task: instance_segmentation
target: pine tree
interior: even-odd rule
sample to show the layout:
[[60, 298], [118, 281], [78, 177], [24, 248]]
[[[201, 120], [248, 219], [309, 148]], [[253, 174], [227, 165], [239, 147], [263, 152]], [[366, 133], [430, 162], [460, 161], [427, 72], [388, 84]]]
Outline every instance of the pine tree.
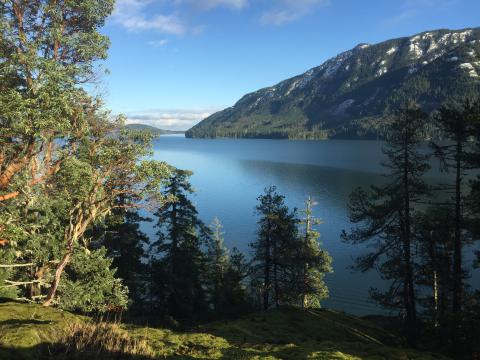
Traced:
[[[428, 289], [427, 291], [421, 291], [424, 295], [423, 299], [420, 299], [425, 319], [429, 320], [435, 329], [442, 328], [448, 325], [448, 318], [451, 313], [450, 305], [452, 300], [453, 278], [453, 244], [452, 239], [454, 231], [454, 217], [451, 210], [447, 207], [438, 206], [426, 208], [426, 211], [417, 213], [414, 229], [415, 236], [418, 241], [418, 248], [419, 260], [417, 281], [419, 285]], [[449, 339], [441, 339], [441, 341], [446, 341]]]
[[209, 296], [210, 304], [213, 310], [213, 318], [230, 318], [244, 313], [250, 309], [250, 305], [247, 296], [245, 287], [243, 282], [247, 276], [247, 264], [243, 255], [235, 247], [230, 254], [224, 244], [222, 225], [216, 217], [211, 226], [212, 235], [207, 246], [206, 261], [207, 269], [207, 277], [206, 285]]
[[471, 220], [467, 214], [467, 201], [468, 184], [465, 178], [473, 168], [480, 167], [480, 163], [472, 162], [475, 157], [472, 151], [471, 139], [474, 135], [474, 125], [479, 116], [479, 105], [468, 100], [461, 104], [453, 104], [445, 105], [440, 109], [436, 119], [437, 125], [449, 142], [441, 144], [433, 144], [435, 154], [441, 161], [442, 169], [448, 172], [452, 171], [454, 175], [453, 183], [444, 185], [439, 189], [452, 195], [446, 205], [452, 209], [454, 223], [453, 246], [453, 292], [452, 311], [454, 324], [453, 333], [453, 340], [456, 354], [460, 354], [461, 350], [460, 330], [462, 319], [462, 308], [464, 300], [465, 287], [464, 276], [465, 272], [463, 254], [464, 246], [473, 240], [468, 224]]
[[321, 249], [319, 242], [320, 233], [313, 228], [322, 223], [320, 219], [314, 218], [312, 210], [315, 202], [309, 197], [306, 202], [306, 207], [303, 213], [305, 216], [301, 223], [303, 226], [303, 230], [299, 232], [299, 246], [296, 247], [299, 251], [298, 255], [293, 258], [299, 268], [298, 277], [295, 282], [299, 284], [298, 293], [300, 296], [302, 308], [320, 307], [320, 301], [328, 296], [328, 289], [324, 281], [324, 274], [332, 271], [331, 264], [332, 260], [327, 251]]
[[156, 276], [153, 291], [156, 305], [165, 315], [169, 315], [177, 319], [191, 322], [197, 320], [206, 314], [208, 310], [206, 295], [204, 287], [205, 269], [205, 256], [201, 248], [210, 239], [210, 232], [207, 226], [199, 219], [196, 208], [188, 197], [193, 191], [189, 179], [192, 173], [184, 170], [173, 169], [172, 174], [162, 193], [170, 201], [155, 213], [158, 219], [157, 225], [158, 231], [158, 241], [154, 243], [154, 260], [151, 266]]
[[218, 218], [215, 218], [211, 226], [212, 235], [207, 247], [207, 251], [206, 255], [207, 261], [208, 281], [208, 285], [210, 296], [210, 301], [215, 312], [219, 311], [222, 306], [222, 292], [225, 286], [224, 281], [229, 264], [229, 258], [228, 251], [224, 245], [224, 241], [222, 229], [223, 227]]
[[389, 290], [384, 294], [372, 288], [372, 296], [385, 307], [403, 309], [406, 315], [407, 339], [410, 346], [416, 346], [417, 336], [417, 318], [414, 271], [412, 221], [414, 217], [413, 205], [425, 194], [426, 188], [421, 176], [428, 169], [427, 156], [420, 153], [421, 136], [426, 116], [417, 106], [408, 106], [398, 112], [389, 126], [387, 144], [384, 150], [388, 160], [383, 165], [390, 170], [387, 184], [380, 187], [372, 185], [369, 192], [359, 188], [352, 193], [349, 206], [350, 220], [359, 225], [348, 233], [344, 231], [342, 235], [345, 241], [354, 244], [373, 243], [374, 251], [357, 259], [357, 268], [362, 271], [378, 268], [382, 274], [383, 278], [392, 282]]
[[[106, 246], [108, 257], [112, 258], [112, 266], [117, 269], [116, 276], [123, 280], [123, 283], [128, 287], [131, 303], [130, 309], [135, 310], [140, 310], [146, 298], [146, 283], [147, 267], [146, 260], [148, 255], [146, 249], [149, 239], [147, 235], [140, 230], [140, 222], [149, 221], [152, 219], [141, 217], [136, 209], [115, 208], [112, 212], [99, 226], [95, 228], [92, 234], [92, 244], [96, 246]], [[116, 200], [118, 204], [124, 204], [123, 196]]]
[[292, 285], [286, 280], [287, 276], [287, 266], [290, 260], [289, 251], [293, 248], [292, 244], [295, 240], [297, 236], [297, 222], [295, 210], [292, 213], [284, 203], [284, 196], [277, 194], [275, 185], [265, 189], [265, 193], [258, 197], [259, 205], [256, 206], [257, 213], [262, 216], [258, 222], [259, 226], [258, 235], [256, 240], [250, 244], [254, 251], [252, 265], [252, 287], [259, 290], [262, 300], [262, 306], [265, 311], [270, 307], [272, 298], [276, 308], [280, 305], [283, 296], [286, 296], [286, 288]]

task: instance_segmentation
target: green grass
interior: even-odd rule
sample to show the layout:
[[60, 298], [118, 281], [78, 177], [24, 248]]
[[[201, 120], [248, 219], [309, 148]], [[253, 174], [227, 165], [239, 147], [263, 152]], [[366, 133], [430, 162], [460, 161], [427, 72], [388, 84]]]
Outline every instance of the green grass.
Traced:
[[[137, 341], [147, 344], [150, 357], [162, 359], [320, 359], [396, 359], [400, 360], [415, 359], [443, 359], [438, 355], [419, 352], [398, 347], [395, 336], [367, 321], [338, 312], [327, 310], [302, 311], [294, 308], [284, 308], [263, 313], [256, 313], [237, 320], [217, 322], [199, 327], [193, 332], [180, 333], [164, 329], [121, 325], [118, 330], [113, 329], [109, 334], [117, 333], [128, 341]], [[45, 356], [53, 351], [58, 356], [63, 354], [57, 349], [73, 348], [67, 333], [74, 323], [90, 323], [90, 319], [51, 308], [9, 302], [0, 304], [0, 359], [37, 359]], [[88, 358], [127, 358], [132, 359], [141, 357], [115, 353], [110, 357], [96, 350], [88, 354]], [[69, 354], [63, 358], [72, 358], [72, 354]], [[81, 353], [75, 358], [82, 358]]]

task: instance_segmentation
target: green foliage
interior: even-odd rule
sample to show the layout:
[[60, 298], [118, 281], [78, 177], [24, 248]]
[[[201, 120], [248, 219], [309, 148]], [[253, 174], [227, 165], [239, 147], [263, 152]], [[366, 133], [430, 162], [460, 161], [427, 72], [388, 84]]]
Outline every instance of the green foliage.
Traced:
[[328, 290], [323, 280], [324, 274], [331, 271], [331, 259], [327, 252], [320, 249], [318, 241], [319, 233], [313, 230], [313, 226], [319, 223], [312, 216], [311, 208], [312, 204], [311, 199], [307, 202], [305, 230], [300, 232], [298, 226], [300, 222], [295, 209], [292, 213], [284, 203], [284, 197], [276, 192], [276, 187], [265, 188], [265, 193], [258, 198], [259, 204], [256, 209], [260, 215], [258, 237], [256, 241], [251, 244], [254, 252], [251, 264], [250, 277], [253, 291], [259, 298], [265, 311], [273, 304], [277, 307], [281, 304], [290, 304], [307, 308], [320, 307], [320, 301], [328, 295]]
[[247, 277], [248, 265], [243, 254], [234, 247], [230, 254], [224, 244], [222, 225], [216, 217], [211, 226], [211, 236], [208, 240], [206, 250], [206, 267], [205, 284], [211, 308], [215, 319], [226, 317], [237, 317], [252, 309], [247, 297], [246, 288], [243, 281]]
[[309, 198], [306, 202], [306, 207], [303, 211], [305, 217], [301, 222], [304, 227], [303, 232], [299, 233], [299, 241], [302, 245], [298, 247], [299, 251], [293, 259], [297, 269], [293, 282], [298, 285], [295, 295], [300, 298], [300, 303], [303, 308], [319, 308], [321, 300], [328, 297], [328, 289], [324, 281], [324, 275], [332, 271], [331, 263], [332, 259], [327, 251], [321, 249], [319, 242], [320, 233], [313, 229], [315, 226], [321, 224], [321, 220], [314, 218], [312, 211], [314, 204], [313, 199]]
[[[112, 259], [112, 266], [117, 269], [116, 275], [129, 288], [130, 310], [136, 311], [142, 308], [147, 292], [145, 280], [147, 273], [148, 267], [145, 261], [148, 255], [146, 249], [149, 239], [140, 229], [140, 221], [151, 221], [151, 219], [141, 217], [138, 212], [132, 209], [116, 208], [99, 224], [92, 230], [92, 243], [96, 245], [101, 244], [107, 248], [108, 257]], [[125, 203], [122, 196], [116, 201], [120, 205]]]
[[105, 247], [97, 250], [89, 251], [85, 249], [78, 249], [75, 253], [73, 260], [68, 266], [65, 272], [65, 277], [60, 285], [58, 292], [58, 301], [61, 308], [72, 311], [95, 312], [103, 312], [107, 311], [111, 308], [126, 308], [128, 301], [128, 288], [124, 285], [120, 279], [116, 278], [116, 270], [111, 267], [113, 259], [107, 257], [107, 252]]

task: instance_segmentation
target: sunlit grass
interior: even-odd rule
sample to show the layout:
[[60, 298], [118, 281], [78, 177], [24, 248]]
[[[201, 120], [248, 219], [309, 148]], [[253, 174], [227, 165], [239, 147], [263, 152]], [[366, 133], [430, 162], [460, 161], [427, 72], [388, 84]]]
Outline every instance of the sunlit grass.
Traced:
[[192, 332], [177, 332], [165, 329], [144, 327], [97, 321], [58, 310], [39, 306], [14, 303], [2, 303], [0, 307], [0, 359], [38, 359], [48, 355], [53, 358], [104, 359], [112, 358], [133, 359], [280, 359], [366, 359], [377, 360], [384, 359], [405, 360], [410, 359], [425, 360], [442, 359], [441, 356], [403, 349], [397, 346], [398, 340], [394, 335], [367, 321], [339, 312], [327, 310], [303, 311], [292, 307], [252, 314], [237, 320], [217, 322], [197, 328]]

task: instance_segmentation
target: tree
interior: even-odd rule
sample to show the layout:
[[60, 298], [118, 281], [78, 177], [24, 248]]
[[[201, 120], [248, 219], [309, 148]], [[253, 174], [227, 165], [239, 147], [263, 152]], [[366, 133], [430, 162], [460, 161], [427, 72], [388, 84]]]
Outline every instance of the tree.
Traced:
[[146, 248], [150, 240], [145, 233], [140, 230], [140, 222], [145, 221], [151, 221], [151, 219], [140, 216], [137, 209], [129, 208], [125, 208], [125, 194], [114, 201], [119, 207], [112, 210], [111, 214], [106, 217], [104, 221], [100, 222], [93, 230], [91, 234], [92, 238], [92, 243], [95, 247], [104, 246], [107, 250], [108, 257], [112, 259], [112, 266], [117, 269], [116, 276], [120, 278], [127, 287], [129, 291], [129, 296], [132, 303], [130, 309], [138, 310], [142, 307], [147, 295], [146, 282], [145, 278], [147, 274], [148, 266], [146, 262], [148, 256]]
[[473, 126], [479, 115], [479, 105], [468, 100], [461, 105], [457, 104], [444, 105], [440, 108], [436, 120], [438, 126], [448, 141], [446, 144], [433, 144], [436, 156], [440, 159], [443, 170], [454, 172], [454, 182], [440, 187], [443, 191], [451, 194], [451, 199], [447, 205], [453, 209], [454, 229], [453, 244], [453, 294], [452, 311], [454, 319], [454, 341], [456, 349], [460, 350], [459, 337], [464, 289], [464, 271], [462, 255], [464, 245], [473, 241], [467, 225], [466, 201], [467, 185], [465, 178], [469, 170], [480, 166], [472, 161], [472, 147], [470, 142], [474, 132]]
[[253, 287], [259, 290], [262, 297], [263, 310], [267, 310], [270, 306], [270, 302], [272, 295], [275, 306], [279, 306], [286, 291], [286, 287], [290, 286], [286, 280], [287, 268], [290, 258], [289, 254], [293, 243], [297, 236], [297, 222], [295, 210], [292, 213], [284, 203], [284, 196], [277, 194], [275, 185], [266, 188], [264, 194], [258, 197], [259, 203], [256, 208], [257, 212], [261, 216], [258, 222], [259, 225], [258, 236], [256, 240], [250, 244], [254, 252], [252, 262], [251, 278]]
[[155, 215], [158, 219], [157, 226], [158, 241], [153, 244], [154, 259], [151, 265], [155, 275], [155, 281], [153, 285], [154, 299], [159, 309], [163, 311], [165, 315], [170, 315], [179, 320], [194, 321], [206, 313], [208, 308], [204, 286], [205, 266], [205, 257], [201, 248], [210, 239], [210, 232], [207, 226], [199, 219], [196, 208], [188, 197], [193, 191], [189, 179], [192, 172], [178, 169], [172, 169], [172, 174], [169, 178], [163, 190], [164, 198], [171, 200], [158, 209]]
[[209, 301], [213, 311], [214, 318], [234, 317], [244, 313], [250, 309], [250, 304], [247, 298], [246, 290], [243, 281], [247, 277], [248, 267], [247, 263], [243, 255], [234, 247], [230, 254], [225, 246], [223, 237], [222, 226], [218, 218], [214, 218], [211, 228], [212, 235], [207, 245], [206, 260], [206, 288], [209, 295]]
[[[433, 325], [434, 329], [439, 329], [443, 330], [448, 324], [448, 319], [451, 312], [450, 305], [452, 300], [453, 288], [453, 255], [453, 244], [452, 240], [454, 232], [454, 217], [450, 208], [443, 206], [428, 207], [424, 212], [418, 212], [414, 226], [415, 237], [418, 242], [418, 250], [419, 258], [417, 279], [418, 285], [429, 288], [427, 292], [420, 292], [425, 294], [424, 299], [420, 299], [425, 317]], [[448, 339], [440, 339], [444, 341]]]
[[320, 301], [328, 296], [328, 289], [324, 282], [324, 274], [332, 271], [331, 264], [332, 260], [327, 251], [321, 250], [318, 241], [321, 234], [314, 230], [314, 227], [322, 223], [319, 219], [316, 219], [313, 215], [312, 209], [314, 205], [314, 201], [309, 197], [306, 202], [306, 207], [303, 213], [305, 216], [301, 223], [305, 227], [299, 234], [299, 239], [298, 254], [292, 258], [298, 269], [297, 274], [293, 282], [298, 284], [297, 294], [300, 298], [301, 307], [304, 308], [320, 307]]
[[[62, 138], [64, 145], [73, 142], [83, 133], [85, 119], [84, 106], [88, 105], [88, 97], [80, 85], [95, 79], [97, 68], [96, 61], [106, 58], [109, 43], [107, 37], [99, 33], [99, 29], [113, 9], [113, 0], [67, 1], [41, 0], [37, 1], [7, 0], [0, 3], [0, 34], [2, 59], [0, 63], [0, 81], [2, 88], [0, 94], [0, 107], [2, 111], [0, 118], [0, 201], [5, 201], [20, 195], [22, 185], [38, 185], [58, 171], [61, 164], [69, 155], [68, 151], [59, 152], [55, 150], [62, 147], [57, 140]], [[20, 180], [19, 175], [23, 174], [29, 169], [26, 177]]]
[[212, 235], [207, 245], [206, 260], [208, 276], [207, 277], [207, 285], [209, 289], [210, 296], [213, 309], [216, 312], [222, 308], [222, 292], [225, 286], [224, 282], [226, 273], [229, 266], [229, 258], [228, 251], [224, 244], [223, 234], [222, 229], [223, 227], [218, 218], [215, 218], [211, 226], [211, 231]]
[[407, 327], [407, 339], [410, 346], [415, 346], [417, 337], [417, 322], [416, 299], [414, 285], [414, 260], [412, 256], [412, 220], [415, 216], [413, 206], [426, 192], [426, 187], [421, 177], [428, 168], [427, 156], [420, 153], [419, 149], [422, 139], [421, 134], [427, 116], [416, 106], [407, 106], [396, 114], [389, 126], [388, 137], [384, 151], [388, 161], [382, 165], [390, 170], [387, 184], [380, 187], [372, 185], [369, 192], [359, 188], [352, 193], [349, 204], [350, 220], [359, 225], [348, 233], [344, 230], [342, 236], [345, 241], [354, 244], [359, 244], [369, 242], [373, 243], [374, 251], [357, 259], [357, 270], [366, 271], [378, 267], [384, 278], [391, 281], [390, 289], [384, 294], [374, 290], [372, 292], [373, 297], [387, 307], [400, 308], [405, 311]]

